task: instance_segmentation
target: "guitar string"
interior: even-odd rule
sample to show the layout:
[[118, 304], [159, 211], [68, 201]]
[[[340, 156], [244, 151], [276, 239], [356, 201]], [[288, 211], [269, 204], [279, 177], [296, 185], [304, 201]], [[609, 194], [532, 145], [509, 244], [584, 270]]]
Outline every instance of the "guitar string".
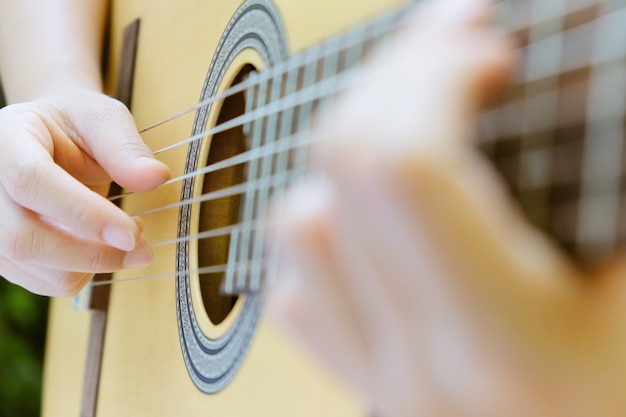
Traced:
[[[171, 148], [203, 139], [203, 138], [254, 122], [302, 105], [314, 102], [323, 98], [333, 96], [342, 91], [356, 86], [364, 81], [362, 76], [358, 81], [352, 70], [344, 72], [315, 83], [283, 98], [272, 103], [264, 105], [248, 113], [234, 118], [225, 123], [219, 125], [206, 131], [199, 133], [167, 148]], [[161, 187], [209, 172], [220, 168], [224, 161], [215, 163], [194, 172], [183, 175], [170, 180], [160, 186]], [[129, 196], [135, 194], [131, 191], [127, 191], [120, 195], [109, 197], [109, 201], [115, 201]], [[263, 156], [262, 151], [258, 156]]]
[[[152, 246], [161, 246], [195, 240], [199, 240], [207, 238], [226, 235], [233, 232], [236, 228], [253, 230], [257, 224], [254, 222], [241, 222], [230, 226], [211, 230], [188, 236], [151, 243]], [[264, 182], [255, 184], [257, 189], [267, 189], [282, 185], [286, 182], [275, 178], [271, 178]], [[229, 189], [229, 195], [241, 193], [250, 189], [247, 187], [242, 187], [235, 189]], [[286, 176], [289, 177], [289, 172]]]
[[[408, 23], [404, 19], [398, 19], [406, 13], [406, 7], [401, 7], [396, 10], [390, 11], [382, 17], [372, 22], [361, 24], [350, 30], [329, 39], [325, 42], [314, 46], [289, 58], [285, 61], [277, 64], [231, 87], [226, 90], [185, 109], [139, 129], [139, 133], [144, 133], [164, 124], [175, 120], [193, 111], [207, 106], [241, 92], [294, 70], [299, 70], [311, 63], [322, 60], [336, 53], [342, 52], [371, 40], [376, 40], [382, 35], [395, 31]], [[591, 5], [583, 2], [575, 3], [567, 10], [567, 16], [590, 7], [600, 4], [600, 0], [595, 0]], [[543, 22], [546, 18], [539, 17], [533, 22], [525, 24], [518, 20], [518, 25], [510, 24], [509, 30], [514, 31], [530, 28]], [[509, 3], [501, 0], [496, 6], [496, 15], [501, 15]], [[381, 23], [391, 21], [391, 26], [387, 27]]]
[[[543, 164], [539, 178], [534, 173], [529, 184], [526, 170], [518, 170], [516, 178], [504, 175], [517, 186], [515, 193], [521, 200], [526, 192], [534, 210], [537, 214], [538, 190], [544, 189], [549, 199], [544, 199], [546, 213], [539, 220], [559, 238], [576, 246], [575, 251], [580, 257], [586, 250], [584, 245], [598, 247], [598, 243], [615, 248], [615, 241], [624, 234], [623, 228], [614, 227], [617, 222], [604, 222], [604, 232], [599, 234], [598, 219], [609, 220], [619, 208], [619, 184], [626, 182], [623, 164], [616, 163], [624, 146], [624, 117], [626, 113], [623, 102], [623, 81], [614, 82], [612, 88], [602, 92], [602, 103], [594, 105], [593, 97], [597, 95], [599, 82], [606, 84], [607, 74], [616, 73], [623, 75], [626, 67], [626, 43], [621, 35], [626, 21], [626, 7], [604, 2], [596, 2], [579, 8], [584, 12], [564, 22], [564, 16], [572, 16], [562, 11], [567, 6], [562, 2], [549, 3], [537, 1], [524, 3], [524, 11], [532, 10], [533, 14], [550, 12], [550, 18], [535, 31], [531, 30], [527, 35], [534, 50], [534, 56], [527, 56], [519, 84], [527, 87], [520, 100], [508, 109], [501, 107], [487, 117], [497, 121], [499, 112], [515, 113], [514, 106], [522, 116], [528, 110], [537, 116], [529, 118], [522, 117], [513, 129], [522, 145], [537, 141], [532, 131], [546, 138], [551, 136], [560, 142], [543, 143], [540, 152], [535, 145], [518, 150], [511, 158], [508, 167], [532, 162], [535, 169], [538, 161]], [[572, 111], [572, 103], [586, 97], [586, 106], [575, 109], [581, 131], [586, 132], [578, 144], [589, 148], [593, 136], [593, 148], [588, 152], [583, 149], [564, 152], [560, 132], [567, 134], [558, 123], [548, 122], [546, 118], [556, 112], [556, 121], [561, 123], [562, 105]], [[563, 178], [563, 158], [567, 158], [567, 165], [581, 166], [566, 170], [573, 184], [589, 188], [575, 194], [570, 190], [553, 188], [561, 185], [558, 180]], [[558, 87], [565, 79], [585, 78], [577, 94], [562, 94], [563, 89]], [[497, 126], [487, 122], [490, 137], [502, 138], [503, 125]], [[605, 128], [598, 134], [590, 131], [599, 118], [603, 127], [610, 126], [618, 127], [609, 134]], [[606, 146], [597, 146], [599, 139], [618, 132], [619, 138]], [[519, 22], [518, 16], [524, 14], [509, 1], [509, 18]], [[576, 68], [571, 64], [583, 61], [585, 72], [571, 73], [565, 78], [566, 70]], [[601, 194], [613, 201], [602, 201], [604, 215], [598, 216], [599, 198]], [[562, 24], [574, 26], [566, 38], [562, 34]], [[591, 176], [599, 172], [604, 176], [601, 187]], [[592, 169], [584, 168], [584, 160], [600, 162]], [[568, 200], [559, 202], [564, 208], [556, 208], [554, 199], [556, 195]], [[542, 79], [535, 89], [528, 89], [529, 81]], [[594, 236], [584, 237], [584, 221]], [[546, 68], [556, 68], [556, 74], [546, 74]], [[564, 221], [572, 221], [571, 230], [565, 227]], [[535, 94], [538, 89], [549, 90], [546, 94]], [[566, 212], [579, 219], [567, 220]], [[607, 184], [613, 184], [613, 190], [607, 193]], [[511, 149], [516, 142], [511, 141], [505, 148]], [[607, 104], [610, 99], [617, 99], [617, 103]], [[582, 155], [583, 161], [577, 162], [577, 155]], [[533, 42], [533, 38], [539, 38], [541, 43]], [[548, 87], [546, 83], [553, 83], [555, 88]], [[503, 163], [497, 151], [497, 160]], [[584, 210], [591, 212], [586, 218]]]
[[[396, 10], [392, 10], [371, 22], [361, 24], [346, 32], [335, 36], [322, 43], [294, 55], [285, 61], [257, 74], [254, 78], [250, 78], [194, 105], [143, 127], [139, 129], [139, 133], [144, 133], [164, 124], [177, 119], [189, 113], [244, 91], [259, 84], [281, 76], [293, 70], [300, 69], [310, 63], [321, 60], [333, 54], [341, 52], [370, 40], [376, 40], [383, 34], [392, 32], [407, 24], [406, 20], [398, 18], [406, 14], [407, 6], [401, 6]], [[533, 22], [525, 24], [519, 21], [517, 26], [511, 24], [509, 30], [515, 31], [541, 24], [545, 19], [540, 16]], [[589, 7], [600, 4], [600, 0], [594, 0], [593, 4], [575, 3], [567, 11], [567, 15], [572, 14]], [[501, 16], [504, 8], [510, 4], [504, 0], [495, 5], [496, 10], [495, 14]], [[391, 22], [391, 26], [387, 27], [380, 22]]]
[[[212, 129], [198, 134], [184, 140], [180, 144], [192, 142], [213, 134], [222, 132], [266, 117], [301, 105], [325, 96], [330, 96], [346, 88], [354, 87], [355, 82], [342, 84], [344, 79], [355, 79], [351, 76], [352, 70], [340, 74], [342, 78], [327, 79], [307, 87], [283, 98], [279, 101], [259, 108], [254, 112], [230, 120], [227, 125], [219, 125]], [[610, 65], [620, 61], [626, 57], [626, 52], [624, 55], [609, 57], [592, 64], [580, 62], [579, 65], [570, 65], [560, 69], [559, 73], [573, 72], [588, 67], [596, 67], [602, 65]], [[560, 91], [565, 94], [578, 88], [585, 83], [581, 82], [564, 88], [552, 87], [552, 91]], [[161, 186], [164, 186], [192, 177], [194, 173], [189, 173], [183, 176], [172, 179]], [[111, 202], [133, 194], [133, 192], [126, 192], [121, 195], [110, 198]], [[201, 170], [196, 171], [194, 175], [201, 175], [212, 170], [210, 165]], [[521, 133], [522, 127], [518, 127], [520, 131], [513, 131], [508, 133], [516, 134]], [[487, 109], [484, 113], [488, 115], [494, 109]], [[535, 79], [527, 79], [525, 83], [532, 83]], [[544, 95], [550, 92], [545, 90], [540, 93]], [[508, 102], [507, 105], [515, 105], [515, 102]], [[487, 140], [491, 137], [487, 135], [482, 140]], [[559, 124], [554, 127], [564, 127]], [[333, 86], [336, 82], [340, 86]], [[317, 89], [317, 93], [312, 94]], [[510, 127], [515, 127], [514, 123]], [[179, 146], [175, 144], [170, 146]]]
[[[190, 173], [183, 177], [188, 178], [196, 175], [200, 175], [203, 173], [212, 171], [220, 168], [221, 163], [218, 163], [217, 166], [210, 166], [206, 168], [195, 173]], [[267, 155], [267, 153], [263, 150], [256, 152], [257, 156], [251, 158], [258, 158], [256, 157]], [[235, 193], [237, 193], [242, 190], [235, 188], [228, 191]], [[176, 205], [170, 205], [165, 208], [167, 209], [176, 207]], [[272, 143], [267, 147], [274, 148], [276, 145]], [[238, 163], [235, 157], [233, 163]], [[179, 205], [185, 205], [188, 202], [184, 202]], [[228, 164], [222, 164], [221, 166], [228, 166]], [[207, 195], [208, 200], [202, 200], [207, 201], [211, 199]], [[221, 198], [220, 195], [218, 195], [218, 198]], [[179, 181], [182, 177], [178, 179]], [[150, 214], [146, 212], [145, 214]]]
[[399, 19], [406, 11], [406, 6], [394, 10], [388, 11], [371, 22], [358, 25], [344, 33], [333, 36], [322, 43], [315, 45], [304, 51], [294, 54], [286, 60], [258, 73], [239, 83], [230, 87], [224, 91], [208, 98], [188, 108], [173, 114], [139, 129], [139, 133], [143, 133], [175, 120], [194, 111], [252, 88], [260, 85], [265, 82], [279, 78], [292, 71], [302, 69], [309, 64], [319, 62], [330, 56], [344, 52], [351, 48], [379, 38], [402, 27], [405, 23], [404, 19]]
[[[242, 163], [248, 160], [255, 160], [259, 158], [283, 152], [310, 143], [310, 139], [302, 139], [302, 135], [292, 135], [281, 138], [277, 141], [235, 156], [227, 161], [223, 161], [201, 170], [207, 172]], [[290, 176], [291, 170], [275, 176], [269, 180], [265, 179], [258, 181], [258, 186], [247, 184], [243, 187], [233, 187], [229, 190], [222, 190], [213, 197], [221, 195], [239, 192], [248, 191], [252, 188], [262, 189], [264, 186], [273, 188], [283, 185]], [[230, 233], [237, 228], [246, 228], [245, 224], [240, 223], [234, 226], [203, 232], [195, 236], [184, 237], [161, 242], [153, 243], [152, 246], [158, 246], [218, 236]], [[319, 83], [317, 83], [318, 88], [317, 94], [307, 94], [307, 90], [301, 90], [297, 93], [305, 98], [302, 103], [312, 102], [339, 91], [335, 84], [338, 77], [334, 75], [333, 79], [328, 79], [321, 83], [330, 85], [329, 92], [319, 90]], [[135, 277], [121, 280], [101, 281], [93, 285], [104, 285], [116, 283], [176, 276], [176, 274], [167, 273], [141, 277]], [[201, 268], [195, 271], [185, 271], [185, 273], [198, 273], [225, 272], [227, 265]], [[262, 119], [268, 115], [282, 111], [281, 107], [273, 112], [269, 111], [264, 112], [259, 111], [251, 117], [250, 121]], [[172, 180], [178, 181], [197, 175], [199, 173], [191, 173]], [[255, 268], [254, 264], [247, 259], [242, 263], [247, 267]], [[186, 203], [199, 202], [210, 197], [205, 195], [194, 201], [188, 201]], [[292, 108], [301, 103], [292, 103], [287, 102], [286, 108]], [[247, 122], [242, 120], [241, 125]], [[251, 224], [247, 229], [252, 229]], [[175, 206], [181, 206], [178, 202]], [[149, 213], [140, 213], [144, 215]]]
[[155, 151], [153, 155], [156, 155], [193, 142], [197, 140], [233, 129], [264, 118], [270, 115], [279, 113], [288, 109], [291, 109], [327, 96], [333, 95], [347, 88], [351, 88], [356, 86], [357, 82], [352, 71], [348, 70], [317, 82], [293, 93], [254, 109], [250, 112], [238, 116], [204, 131]]
[[193, 270], [188, 269], [183, 271], [171, 271], [163, 273], [127, 278], [121, 278], [110, 280], [93, 281], [91, 286], [95, 287], [98, 286], [111, 285], [121, 283], [127, 283], [150, 280], [169, 278], [175, 278], [180, 275], [204, 274], [225, 272], [228, 265], [223, 264], [213, 266], [200, 268]]
[[[231, 119], [223, 124], [215, 126], [211, 129], [183, 139], [152, 152], [157, 155], [213, 134], [219, 133], [268, 115], [274, 112], [280, 112], [291, 106], [296, 106], [305, 102], [305, 98], [300, 97], [298, 102], [297, 96], [306, 92], [299, 90], [289, 96], [282, 97], [279, 101], [281, 105], [276, 110], [267, 110], [267, 107], [272, 107], [277, 103], [268, 103], [264, 113], [260, 108], [254, 110], [259, 112], [247, 115], [242, 115], [235, 119]], [[572, 63], [566, 68], [558, 68], [551, 72], [546, 72], [535, 78], [529, 77], [525, 78], [524, 82], [528, 83], [560, 74], [566, 71], [574, 71], [604, 64], [609, 60], [616, 60], [623, 59], [625, 55], [611, 57], [598, 61], [581, 61]], [[234, 94], [244, 91], [245, 87], [249, 88], [273, 79], [272, 68], [257, 74], [261, 78], [257, 84], [246, 81], [235, 86], [229, 91]], [[181, 113], [186, 114], [191, 111], [208, 105], [216, 101], [227, 98], [231, 95], [225, 92], [209, 98], [203, 102]], [[588, 25], [597, 25], [597, 20], [580, 26], [573, 27], [563, 32], [564, 41], [568, 41], [568, 37], [574, 40], [582, 28]], [[313, 55], [317, 54], [320, 60], [333, 54], [345, 50], [340, 47], [326, 53], [321, 52], [323, 48], [319, 47], [311, 49]], [[523, 54], [546, 40], [542, 39], [518, 49]], [[330, 77], [305, 88], [307, 90], [313, 90], [320, 87], [320, 84], [324, 85], [326, 81], [331, 82]], [[153, 128], [165, 124], [159, 122], [149, 126]], [[166, 121], [173, 121], [176, 117], [172, 116]], [[349, 70], [337, 75], [347, 75]], [[276, 72], [280, 74], [285, 74], [284, 70]], [[313, 57], [308, 62], [316, 62]], [[289, 67], [298, 68], [295, 64]], [[605, 16], [611, 16], [611, 12]], [[346, 76], [341, 78], [350, 79]], [[295, 99], [293, 103], [288, 102]], [[145, 127], [142, 132], [146, 131]], [[279, 68], [283, 67], [279, 64]]]
[[[177, 240], [173, 240], [168, 242], [163, 242], [163, 244], [172, 243], [173, 243]], [[224, 268], [224, 266], [216, 266], [212, 268]], [[181, 238], [184, 239], [188, 240], [194, 237], [190, 237], [188, 238]], [[176, 274], [165, 274], [169, 276], [175, 275]], [[133, 280], [141, 279], [139, 276], [138, 278], [134, 278]], [[204, 272], [200, 272], [198, 273], [202, 273]], [[190, 272], [192, 271], [187, 271]], [[200, 271], [199, 269], [198, 271]], [[102, 285], [101, 283], [100, 285]]]
[[[197, 177], [201, 175], [270, 155], [267, 153], [278, 147], [275, 152], [280, 152], [289, 149], [281, 147], [282, 143], [295, 139], [297, 135], [293, 135], [280, 139], [257, 150], [253, 149], [180, 176], [170, 179], [159, 187], [163, 187], [191, 178]], [[297, 93], [287, 97], [291, 97], [288, 101], [284, 102], [279, 107], [265, 106], [260, 107], [258, 113], [251, 114], [246, 120], [239, 119], [233, 125], [238, 126], [265, 118], [270, 115], [278, 113], [318, 99], [324, 96], [330, 96], [342, 90], [353, 86], [345, 84], [335, 88], [329, 88], [325, 91], [308, 97], [296, 98]], [[512, 123], [508, 125], [506, 133], [498, 129], [493, 129], [495, 123], [489, 123], [488, 119], [496, 119], [506, 106], [501, 106], [485, 110], [483, 114], [483, 121], [488, 126], [483, 130], [484, 134], [478, 137], [481, 143], [487, 143], [496, 139], [504, 133], [508, 136], [515, 136], [523, 133], [528, 134], [533, 133], [532, 126]], [[566, 97], [569, 93], [574, 93], [587, 83], [585, 82], [578, 82], [564, 87], [552, 86], [550, 90], [541, 92], [538, 96], [545, 96], [558, 91]], [[522, 106], [523, 102], [534, 99], [532, 95], [523, 100], [511, 101], [505, 104], [514, 108]], [[136, 193], [127, 191], [119, 195], [108, 198], [111, 202], [131, 196]], [[559, 129], [568, 127], [568, 123], [575, 123], [567, 120], [555, 121], [553, 128]], [[311, 143], [313, 139], [305, 140], [300, 139], [291, 146], [296, 147], [305, 146]], [[204, 132], [193, 136], [193, 140], [198, 140], [215, 132]], [[602, 62], [609, 65], [624, 58], [621, 57]], [[567, 68], [564, 72], [577, 70]], [[312, 92], [315, 88], [316, 84], [311, 87]], [[545, 127], [537, 127], [537, 129], [545, 129]], [[297, 103], [291, 107], [292, 102]], [[235, 128], [232, 124], [229, 128]], [[348, 73], [343, 73], [348, 77]]]
[[[98, 286], [111, 285], [121, 283], [126, 283], [139, 282], [147, 280], [153, 280], [169, 278], [176, 278], [180, 275], [184, 276], [197, 274], [198, 275], [226, 272], [229, 267], [241, 268], [239, 267], [244, 266], [251, 268], [255, 267], [254, 263], [248, 260], [244, 262], [231, 265], [227, 264], [213, 265], [205, 267], [201, 267], [196, 269], [189, 269], [177, 271], [172, 271], [136, 277], [125, 278], [121, 278], [110, 280], [92, 281], [90, 285], [94, 287]], [[267, 265], [267, 263], [262, 263], [261, 268]]]
[[[249, 112], [202, 132], [155, 152], [155, 155], [161, 152], [202, 139], [206, 137], [227, 131], [280, 113], [317, 100], [334, 95], [348, 88], [353, 88], [358, 84], [354, 75], [355, 70], [348, 70], [314, 83], [272, 102], [259, 107]], [[214, 170], [213, 166], [208, 166], [200, 170], [171, 179], [160, 186], [161, 187]], [[121, 195], [109, 197], [109, 201], [114, 201], [135, 194], [131, 191], [125, 191]], [[221, 166], [222, 161], [215, 164]]]
[[[159, 188], [165, 187], [188, 179], [200, 177], [206, 174], [245, 163], [254, 160], [287, 152], [298, 148], [307, 146], [318, 141], [314, 138], [309, 137], [305, 132], [290, 135], [280, 138], [275, 141], [241, 153], [206, 166], [200, 169], [187, 173], [171, 179], [164, 183]], [[115, 201], [129, 197], [138, 193], [129, 192], [125, 192], [117, 196], [109, 197], [109, 201]], [[155, 190], [143, 193], [143, 196]]]
[[[579, 251], [585, 256], [600, 252], [608, 253], [616, 249], [622, 228], [616, 227], [620, 219], [620, 208], [623, 208], [621, 189], [624, 183], [622, 177], [615, 177], [614, 172], [621, 172], [624, 160], [624, 150], [625, 126], [623, 120], [616, 123], [608, 123], [597, 116], [613, 112], [623, 115], [626, 111], [626, 62], [622, 61], [613, 65], [593, 68], [590, 75], [588, 107], [586, 113], [586, 130], [583, 143], [582, 178], [580, 190], [582, 203], [578, 214], [576, 243]], [[623, 29], [626, 22], [626, 7], [622, 7], [618, 14], [614, 12], [612, 20], [604, 20], [608, 23], [599, 30], [595, 39], [595, 54], [601, 54], [600, 47], [608, 44], [626, 50], [626, 43], [623, 36]], [[603, 12], [614, 6], [606, 1], [603, 5]], [[600, 199], [597, 194], [600, 185], [604, 193]]]
[[217, 200], [238, 195], [250, 190], [257, 191], [264, 189], [268, 187], [272, 188], [285, 185], [295, 177], [295, 175], [301, 172], [301, 168], [294, 168], [268, 177], [246, 182], [203, 194], [199, 196], [183, 200], [134, 213], [129, 215], [140, 217], [158, 213], [164, 211], [178, 208], [189, 205]]

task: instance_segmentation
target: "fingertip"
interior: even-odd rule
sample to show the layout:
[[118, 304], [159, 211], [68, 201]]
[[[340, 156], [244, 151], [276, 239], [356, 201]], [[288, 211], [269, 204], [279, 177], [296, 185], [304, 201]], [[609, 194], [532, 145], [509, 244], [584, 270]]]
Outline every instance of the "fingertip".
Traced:
[[150, 157], [136, 157], [133, 162], [125, 166], [126, 170], [125, 174], [115, 181], [125, 188], [134, 192], [144, 192], [149, 191], [168, 181], [172, 176], [169, 167], [157, 159]]
[[331, 217], [336, 199], [334, 186], [319, 178], [310, 177], [305, 181], [291, 189], [280, 208], [278, 221], [279, 239], [289, 241], [291, 246], [299, 241], [305, 241], [313, 236], [318, 234]]
[[126, 227], [114, 224], [109, 224], [104, 227], [102, 233], [102, 240], [108, 245], [123, 251], [130, 251], [134, 249], [136, 245], [137, 239], [136, 237], [138, 230], [130, 230]]
[[497, 98], [504, 91], [506, 86], [511, 82], [515, 67], [518, 57], [515, 52], [515, 41], [510, 37], [496, 31], [492, 34], [495, 41], [492, 43], [493, 47], [485, 51], [484, 70], [478, 86], [480, 99], [479, 104], [483, 106], [487, 105]]
[[144, 230], [145, 226], [145, 224], [142, 218], [137, 216], [132, 217], [132, 218], [136, 225], [139, 230], [139, 234], [142, 234]]
[[146, 241], [141, 238], [136, 248], [126, 253], [123, 260], [123, 264], [124, 268], [136, 268], [148, 266], [151, 262], [153, 258], [153, 253]]
[[430, 11], [429, 19], [436, 19], [442, 23], [459, 24], [482, 24], [489, 20], [490, 14], [489, 0], [437, 0], [429, 2]]

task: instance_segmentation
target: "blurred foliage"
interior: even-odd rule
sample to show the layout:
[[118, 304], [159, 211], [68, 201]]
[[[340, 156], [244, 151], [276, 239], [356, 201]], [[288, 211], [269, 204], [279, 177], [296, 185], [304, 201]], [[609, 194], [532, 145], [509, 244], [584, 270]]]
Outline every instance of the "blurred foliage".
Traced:
[[45, 330], [48, 299], [44, 297], [34, 295], [6, 281], [0, 277], [0, 417], [23, 417], [38, 416], [40, 412], [40, 406], [43, 356], [45, 343]]
[[[40, 409], [42, 382], [42, 370], [48, 300], [47, 298], [34, 295], [21, 288], [10, 283], [0, 276], [0, 417], [35, 417], [40, 415]], [[0, 108], [4, 102], [2, 91], [0, 87]]]

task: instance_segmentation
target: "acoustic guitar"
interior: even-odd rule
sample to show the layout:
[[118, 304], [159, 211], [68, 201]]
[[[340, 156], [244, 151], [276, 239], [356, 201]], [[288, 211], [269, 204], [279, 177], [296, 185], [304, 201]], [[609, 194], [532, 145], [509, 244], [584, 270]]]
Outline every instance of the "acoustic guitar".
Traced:
[[[403, 23], [402, 17], [412, 6], [396, 0], [361, 1], [239, 0], [125, 0], [112, 2], [107, 79], [108, 90], [129, 105], [148, 145], [173, 170], [173, 179], [155, 191], [140, 195], [119, 190], [110, 198], [130, 214], [142, 216], [146, 223], [145, 237], [155, 252], [152, 266], [96, 277], [89, 289], [76, 300], [55, 299], [51, 307], [45, 370], [43, 416], [306, 416], [369, 416], [369, 408], [277, 329], [263, 313], [263, 289], [272, 282], [273, 259], [264, 244], [266, 206], [306, 170], [309, 120], [317, 107], [332, 104], [332, 96], [350, 85], [350, 74], [372, 47]], [[497, 3], [498, 20], [520, 39], [522, 60], [513, 86], [502, 102], [484, 111], [476, 143], [492, 159], [530, 219], [585, 265], [617, 250], [625, 239], [624, 179], [626, 91], [626, 6], [622, 0], [505, 0]]]

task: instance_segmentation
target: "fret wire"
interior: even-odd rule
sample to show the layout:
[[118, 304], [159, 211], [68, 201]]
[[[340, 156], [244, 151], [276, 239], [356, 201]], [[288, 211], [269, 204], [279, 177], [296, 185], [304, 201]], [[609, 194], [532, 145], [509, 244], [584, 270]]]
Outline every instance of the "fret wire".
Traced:
[[[283, 138], [291, 136], [294, 130], [294, 125], [293, 127], [294, 119], [293, 121], [295, 107], [289, 107], [283, 111], [283, 115], [281, 123], [280, 133], [279, 134], [281, 138]], [[289, 72], [288, 71], [285, 83], [285, 93], [283, 94], [283, 98], [287, 96], [295, 94], [297, 89], [298, 75], [298, 70], [293, 70]]]
[[238, 227], [234, 227], [230, 234], [229, 247], [227, 267], [225, 273], [222, 285], [222, 292], [225, 294], [234, 294], [234, 287], [235, 279], [237, 272], [237, 267], [236, 262], [230, 262], [231, 254], [236, 253], [239, 246], [239, 237], [242, 230]]
[[[621, 184], [619, 176], [615, 177], [614, 172], [621, 172], [624, 143], [624, 123], [609, 123], [603, 116], [609, 107], [614, 114], [626, 114], [626, 66], [622, 61], [611, 65], [594, 66], [591, 71], [587, 116], [587, 133], [583, 143], [584, 148], [582, 173], [581, 200], [577, 224], [578, 235], [576, 243], [583, 257], [594, 256], [596, 252], [610, 253], [614, 249], [618, 239], [616, 225], [619, 219], [620, 193]], [[611, 14], [613, 21], [603, 18], [604, 26], [600, 26], [595, 34], [595, 51], [607, 47], [615, 33], [610, 33], [613, 28], [625, 27], [626, 17], [619, 20], [619, 16], [626, 16], [623, 11]], [[604, 4], [605, 10], [610, 10], [611, 2], [607, 0]], [[600, 51], [593, 55], [602, 55]]]
[[[248, 163], [246, 179], [247, 188], [242, 201], [243, 207], [242, 222], [249, 222], [253, 220], [257, 193], [257, 189], [252, 184], [258, 180], [259, 159], [254, 159]], [[234, 262], [240, 266], [235, 269], [236, 277], [235, 281], [238, 288], [242, 288], [245, 284], [246, 274], [241, 272], [247, 267], [248, 257], [251, 231], [245, 233], [241, 232], [238, 244], [234, 253], [229, 253], [229, 263]], [[266, 117], [256, 120], [251, 128], [251, 138], [249, 148], [253, 149], [258, 148], [262, 145], [264, 125], [265, 127]], [[273, 84], [271, 79], [265, 83], [261, 84], [255, 102], [255, 108], [259, 108], [267, 105], [268, 97], [267, 92], [268, 88], [268, 84]]]
[[[254, 107], [255, 93], [256, 88], [251, 86], [245, 90], [244, 99], [244, 114], [249, 114], [253, 111]], [[242, 125], [242, 132], [246, 137], [250, 135], [251, 131], [251, 127], [252, 119]], [[256, 71], [252, 71], [249, 77], [256, 76]]]
[[[294, 109], [290, 108], [283, 112], [280, 122], [279, 133], [279, 137], [276, 143], [283, 141], [288, 144], [289, 149], [293, 149], [292, 145], [294, 136], [292, 133], [294, 126]], [[275, 253], [270, 253], [270, 265], [264, 278], [265, 286], [272, 286], [277, 275], [278, 260]], [[290, 151], [276, 153], [276, 164], [275, 175], [283, 175], [289, 168], [289, 159]], [[287, 73], [284, 85], [284, 95], [292, 94], [297, 89], [298, 77], [297, 71], [292, 71]], [[283, 197], [285, 190], [285, 184], [275, 187], [274, 196], [278, 201]], [[310, 142], [306, 135], [305, 142]]]
[[[331, 77], [339, 73], [339, 51], [331, 54], [327, 54], [323, 61], [321, 72], [321, 78], [326, 79]], [[332, 101], [333, 97], [331, 94], [320, 99], [318, 106], [320, 108], [327, 107]], [[335, 38], [336, 45], [340, 45], [344, 38]], [[334, 45], [332, 44], [328, 44], [328, 48]], [[340, 47], [336, 49], [341, 49]]]
[[351, 37], [364, 38], [366, 37], [366, 32], [364, 27], [360, 27], [358, 30], [351, 33], [346, 41], [346, 46], [345, 53], [346, 51], [345, 66], [347, 70], [351, 69], [355, 67], [360, 64], [363, 58], [365, 51], [363, 42], [353, 42]]
[[[261, 259], [263, 255], [263, 249], [265, 238], [263, 223], [264, 223], [270, 194], [271, 187], [259, 189], [255, 202], [256, 222], [261, 225], [256, 231], [253, 236], [252, 249], [252, 262], [253, 266], [250, 270], [249, 287], [250, 291], [255, 292], [260, 289], [261, 271], [257, 266], [261, 264], [257, 261]], [[275, 143], [278, 126], [278, 113], [274, 113], [267, 117], [267, 125], [263, 137], [263, 144]], [[261, 177], [264, 178], [273, 175], [272, 171], [273, 165], [273, 155], [266, 155], [261, 160]], [[283, 78], [281, 75], [280, 79], [273, 80], [271, 100], [277, 100], [281, 95]]]
[[[548, 129], [557, 125], [557, 117], [559, 81], [557, 77], [542, 77], [546, 80], [538, 90], [533, 84], [526, 84], [523, 95], [524, 107], [524, 118], [522, 138], [527, 137], [531, 131], [542, 130], [548, 144], [540, 150], [529, 151], [530, 144], [528, 140], [520, 140], [518, 171], [516, 177], [516, 188], [522, 190], [529, 183], [533, 185], [551, 182], [554, 168], [554, 128]], [[543, 46], [534, 50], [531, 46], [527, 55], [525, 75], [526, 79], [530, 79], [542, 72], [537, 68], [542, 68], [545, 73], [547, 68], [558, 74], [563, 61], [563, 37], [555, 34], [538, 42], [546, 33], [561, 33], [564, 29], [564, 19], [565, 3], [560, 0], [553, 0], [548, 8], [543, 0], [532, 0], [530, 4], [531, 8], [531, 17], [533, 21], [544, 19], [551, 14], [562, 17], [548, 21], [548, 26], [532, 26], [529, 32], [529, 40], [531, 44]], [[549, 224], [551, 191], [548, 187], [538, 192], [530, 193], [518, 192], [518, 198], [522, 207], [533, 209], [529, 214], [534, 223], [545, 227]]]
[[[298, 107], [298, 118], [296, 124], [298, 131], [308, 131], [310, 127], [310, 121], [314, 106], [314, 101], [320, 97], [316, 97], [308, 100]], [[301, 72], [302, 77], [300, 86], [302, 91], [306, 91], [311, 86], [316, 84], [317, 69], [319, 64], [319, 61], [308, 63]], [[295, 150], [294, 169], [299, 169], [304, 171], [308, 157], [308, 153], [306, 147], [302, 147]], [[329, 78], [326, 80], [330, 80], [333, 78]]]

